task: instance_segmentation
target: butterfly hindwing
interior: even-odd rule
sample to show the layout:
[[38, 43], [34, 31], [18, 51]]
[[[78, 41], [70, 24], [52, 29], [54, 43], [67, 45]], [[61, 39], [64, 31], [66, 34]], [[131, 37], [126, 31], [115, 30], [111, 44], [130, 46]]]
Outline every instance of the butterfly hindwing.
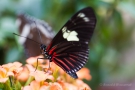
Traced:
[[83, 9], [78, 12], [65, 24], [54, 38], [50, 44], [47, 48], [47, 51], [52, 58], [50, 59], [59, 66], [71, 76], [74, 78], [78, 78], [76, 74], [76, 72], [82, 68], [86, 63], [88, 58], [89, 49], [88, 47], [88, 43], [90, 40], [92, 36], [96, 23], [96, 19], [93, 9], [89, 7]]
[[[49, 55], [52, 55], [52, 61], [62, 68], [65, 71], [69, 74], [72, 75], [70, 74], [74, 74], [79, 70], [86, 64], [88, 57], [88, 44], [86, 44], [78, 42], [72, 42], [68, 41], [70, 42], [64, 42], [60, 43], [52, 48], [49, 53]], [[78, 78], [76, 77], [78, 76], [74, 77], [74, 78]]]

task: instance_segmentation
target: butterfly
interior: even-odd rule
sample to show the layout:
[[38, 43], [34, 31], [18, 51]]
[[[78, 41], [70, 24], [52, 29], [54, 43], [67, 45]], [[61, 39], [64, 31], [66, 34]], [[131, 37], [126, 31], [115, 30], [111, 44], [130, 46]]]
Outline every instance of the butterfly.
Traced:
[[38, 35], [36, 34], [38, 33], [37, 30], [41, 31], [40, 32], [40, 34], [42, 38], [45, 41], [41, 43], [45, 44], [47, 47], [49, 43], [50, 43], [54, 36], [54, 33], [52, 29], [45, 21], [41, 20], [38, 19], [25, 13], [26, 14], [22, 13], [18, 13], [17, 16], [16, 24], [19, 30], [20, 36], [24, 36], [30, 38], [31, 40], [29, 40], [30, 39], [20, 37], [19, 39], [20, 45], [21, 43], [24, 47], [25, 51], [25, 56], [27, 56], [27, 58], [33, 56], [37, 56], [41, 54], [40, 50], [38, 49], [40, 48], [36, 48], [34, 47], [39, 47], [39, 45], [34, 43], [35, 42], [30, 41], [33, 40], [38, 41], [40, 41], [40, 39]]
[[68, 74], [72, 77], [76, 79], [78, 78], [76, 72], [80, 70], [86, 63], [88, 61], [89, 49], [88, 45], [91, 38], [93, 34], [95, 26], [96, 26], [96, 17], [94, 13], [94, 11], [91, 7], [87, 7], [79, 11], [74, 15], [71, 18], [60, 30], [52, 40], [48, 46], [46, 46], [43, 44], [41, 44], [40, 49], [42, 50], [42, 54], [47, 57], [48, 60], [49, 58], [49, 62], [53, 62], [60, 67]]

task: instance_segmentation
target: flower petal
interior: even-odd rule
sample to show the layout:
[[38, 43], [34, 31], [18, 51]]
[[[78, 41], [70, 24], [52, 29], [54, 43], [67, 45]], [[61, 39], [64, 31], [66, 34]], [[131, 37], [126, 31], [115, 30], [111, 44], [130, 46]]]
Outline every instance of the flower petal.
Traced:
[[46, 80], [49, 74], [42, 71], [38, 71], [38, 70], [34, 72], [31, 72], [30, 75], [34, 77], [37, 82], [38, 80], [38, 82]]
[[90, 72], [88, 68], [83, 68], [77, 72], [77, 74], [80, 80], [81, 79], [91, 80], [92, 76], [91, 78]]
[[4, 83], [9, 79], [7, 78], [1, 78], [0, 81], [0, 83]]
[[58, 83], [54, 82], [50, 87], [50, 90], [63, 90], [61, 85]]
[[23, 87], [23, 89], [21, 90], [32, 90], [30, 86], [27, 86]]
[[30, 84], [30, 86], [32, 89], [33, 90], [39, 90], [40, 88], [40, 83], [36, 81], [32, 81]]

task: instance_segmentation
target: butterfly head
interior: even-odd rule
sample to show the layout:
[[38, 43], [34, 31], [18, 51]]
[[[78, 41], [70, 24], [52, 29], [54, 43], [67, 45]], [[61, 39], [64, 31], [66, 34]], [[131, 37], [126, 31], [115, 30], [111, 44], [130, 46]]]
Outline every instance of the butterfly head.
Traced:
[[41, 50], [46, 51], [46, 46], [43, 44], [41, 44], [40, 47]]
[[42, 45], [41, 43], [40, 48], [43, 52], [43, 56], [44, 54], [46, 58], [50, 60], [50, 63], [52, 61], [51, 58], [52, 58], [48, 53], [46, 50], [46, 47], [43, 43]]

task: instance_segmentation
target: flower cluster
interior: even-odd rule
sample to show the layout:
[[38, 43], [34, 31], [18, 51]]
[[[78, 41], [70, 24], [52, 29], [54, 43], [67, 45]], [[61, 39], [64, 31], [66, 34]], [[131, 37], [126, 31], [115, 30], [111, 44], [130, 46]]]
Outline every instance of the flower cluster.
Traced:
[[17, 62], [5, 64], [0, 66], [0, 89], [5, 90], [91, 90], [91, 88], [81, 80], [83, 79], [90, 80], [91, 78], [90, 71], [86, 68], [82, 68], [79, 72], [78, 70], [77, 74], [79, 78], [78, 79], [74, 79], [67, 74], [60, 68], [55, 64], [51, 62], [51, 66], [49, 66], [49, 64], [48, 60], [44, 60], [40, 59], [37, 61], [37, 59], [40, 56], [36, 57], [31, 57], [25, 61], [28, 63], [23, 66], [22, 65], [21, 63]]

